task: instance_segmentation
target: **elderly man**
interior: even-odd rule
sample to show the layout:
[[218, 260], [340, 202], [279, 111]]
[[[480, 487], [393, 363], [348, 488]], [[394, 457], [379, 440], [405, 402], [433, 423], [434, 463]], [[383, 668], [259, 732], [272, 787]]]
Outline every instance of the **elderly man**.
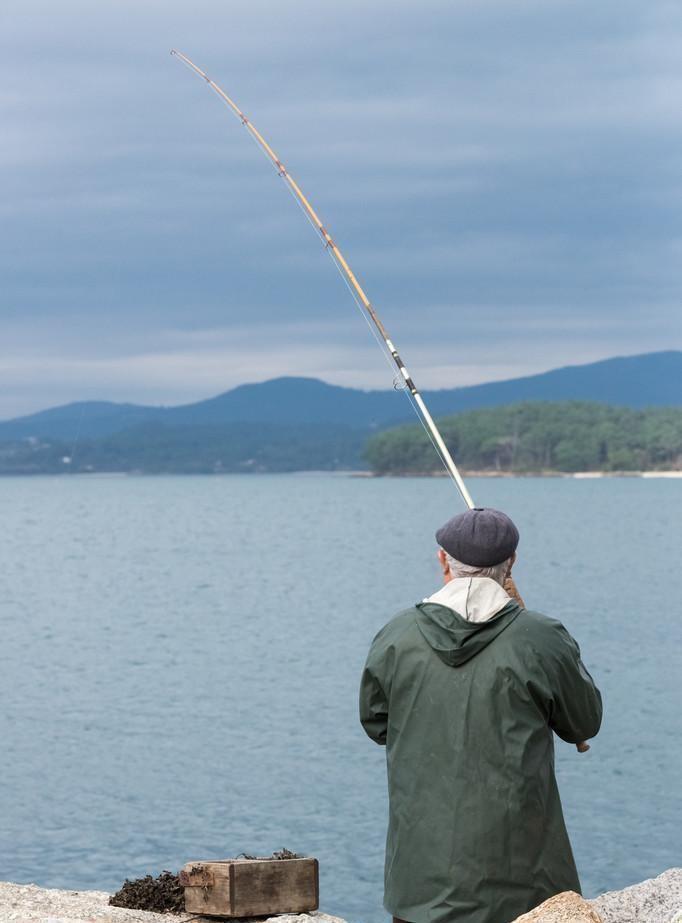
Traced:
[[554, 770], [553, 733], [575, 745], [597, 734], [601, 719], [601, 696], [580, 659], [579, 647], [560, 622], [525, 608], [510, 578], [520, 534], [508, 516], [493, 509], [474, 509], [450, 519], [436, 534], [445, 585], [431, 597], [395, 616], [372, 642], [361, 683], [360, 718], [367, 735], [386, 748], [390, 810], [385, 869], [385, 907], [399, 923], [508, 923], [557, 892], [581, 889], [564, 821]]

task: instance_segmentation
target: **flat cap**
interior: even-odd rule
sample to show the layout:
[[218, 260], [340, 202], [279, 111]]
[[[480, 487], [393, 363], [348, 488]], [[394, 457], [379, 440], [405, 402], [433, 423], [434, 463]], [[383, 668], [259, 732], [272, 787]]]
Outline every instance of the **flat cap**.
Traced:
[[512, 520], [503, 512], [488, 508], [475, 508], [466, 511], [448, 520], [436, 533], [437, 543], [454, 559], [464, 564], [477, 567], [491, 567], [508, 559], [516, 550], [519, 540], [519, 532]]

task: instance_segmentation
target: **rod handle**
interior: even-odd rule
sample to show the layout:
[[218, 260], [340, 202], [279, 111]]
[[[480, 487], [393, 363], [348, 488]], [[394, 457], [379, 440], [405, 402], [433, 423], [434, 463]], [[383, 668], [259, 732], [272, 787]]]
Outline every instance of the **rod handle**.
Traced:
[[579, 753], [584, 753], [590, 750], [590, 744], [585, 741], [576, 744], [576, 748]]

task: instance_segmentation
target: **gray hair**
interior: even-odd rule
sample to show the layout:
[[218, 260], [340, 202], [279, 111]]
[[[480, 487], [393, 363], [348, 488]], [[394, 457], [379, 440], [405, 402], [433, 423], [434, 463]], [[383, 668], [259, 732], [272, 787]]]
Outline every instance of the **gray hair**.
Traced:
[[487, 577], [496, 581], [499, 585], [503, 586], [507, 575], [511, 559], [511, 557], [498, 564], [490, 567], [479, 567], [468, 565], [458, 561], [446, 552], [445, 553], [446, 560], [451, 574], [453, 578]]

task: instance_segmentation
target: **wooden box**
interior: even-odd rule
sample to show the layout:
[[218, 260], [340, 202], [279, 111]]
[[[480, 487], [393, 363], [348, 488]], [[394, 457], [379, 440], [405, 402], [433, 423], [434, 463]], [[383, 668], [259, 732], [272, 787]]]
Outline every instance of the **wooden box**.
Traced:
[[180, 872], [179, 879], [185, 894], [185, 907], [188, 912], [209, 916], [236, 917], [262, 916], [285, 913], [299, 913], [319, 909], [319, 875], [318, 860], [311, 858], [289, 859], [251, 859], [205, 860], [187, 863]]

